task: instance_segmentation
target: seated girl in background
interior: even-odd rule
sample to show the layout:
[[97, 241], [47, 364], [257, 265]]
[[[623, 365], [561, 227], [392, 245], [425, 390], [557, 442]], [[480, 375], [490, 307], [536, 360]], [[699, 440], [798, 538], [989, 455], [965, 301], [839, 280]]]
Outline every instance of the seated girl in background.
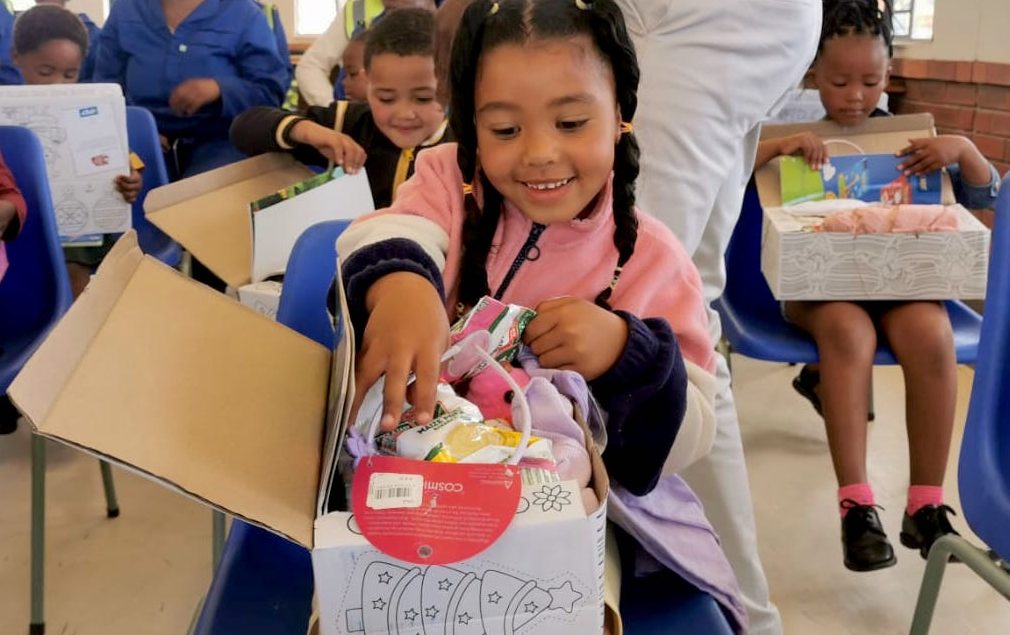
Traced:
[[[934, 541], [943, 534], [956, 533], [949, 521], [942, 488], [950, 448], [956, 400], [956, 363], [951, 324], [944, 304], [936, 301], [786, 302], [785, 317], [814, 337], [821, 363], [804, 367], [793, 385], [824, 417], [837, 482], [844, 565], [854, 571], [870, 571], [894, 565], [897, 560], [877, 514], [874, 494], [868, 482], [866, 464], [867, 425], [872, 367], [879, 337], [885, 338], [902, 368], [906, 387], [906, 421], [911, 463], [910, 484], [900, 535], [901, 543], [926, 557]], [[829, 119], [843, 126], [858, 126], [871, 117], [890, 116], [875, 106], [888, 82], [892, 43], [890, 5], [879, 10], [877, 0], [827, 0], [824, 5], [823, 28], [813, 76]], [[899, 166], [907, 176], [947, 168], [958, 202], [973, 210], [993, 207], [1000, 178], [995, 169], [966, 137], [943, 135], [912, 140], [898, 154], [907, 159]], [[823, 142], [810, 132], [762, 143], [758, 151], [757, 167], [781, 154], [803, 154], [813, 168], [820, 169], [828, 155]]]
[[[476, 2], [466, 10], [452, 48], [450, 124], [458, 142], [422, 151], [415, 175], [403, 185], [392, 207], [358, 219], [338, 242], [350, 312], [361, 341], [355, 379], [362, 392], [385, 375], [383, 429], [391, 429], [402, 411], [409, 372], [417, 374], [412, 399], [419, 424], [431, 420], [441, 352], [446, 348], [449, 323], [486, 295], [537, 310], [523, 337], [543, 367], [582, 373], [607, 415], [608, 441], [602, 455], [612, 480], [610, 509], [618, 526], [621, 576], [608, 568], [608, 623], [619, 632], [618, 578], [623, 576], [624, 598], [640, 597], [648, 588], [687, 588], [728, 618], [723, 632], [744, 631], [746, 620], [735, 578], [696, 497], [675, 473], [708, 450], [715, 427], [712, 401], [714, 357], [698, 273], [676, 238], [663, 224], [635, 208], [635, 182], [639, 169], [638, 145], [629, 122], [637, 111], [638, 64], [619, 9], [611, 0], [506, 0]], [[646, 508], [651, 515], [646, 527], [638, 521]]]
[[[26, 85], [70, 84], [78, 82], [80, 70], [89, 46], [87, 31], [78, 16], [60, 6], [52, 4], [42, 4], [31, 8], [18, 17], [14, 29], [13, 61], [21, 71]], [[79, 296], [88, 282], [93, 271], [112, 247], [116, 237], [106, 234], [100, 247], [64, 247], [64, 254], [74, 297]], [[132, 204], [140, 193], [142, 182], [140, 171], [132, 168], [130, 175], [120, 175], [115, 178], [115, 185], [125, 201]]]

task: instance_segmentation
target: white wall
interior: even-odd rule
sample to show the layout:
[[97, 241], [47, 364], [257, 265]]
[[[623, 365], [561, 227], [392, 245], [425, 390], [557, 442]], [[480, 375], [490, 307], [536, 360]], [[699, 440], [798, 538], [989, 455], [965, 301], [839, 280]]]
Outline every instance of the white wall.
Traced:
[[934, 38], [929, 42], [900, 45], [896, 56], [909, 58], [926, 59], [999, 62], [1010, 63], [1010, 0], [938, 0], [935, 5]]

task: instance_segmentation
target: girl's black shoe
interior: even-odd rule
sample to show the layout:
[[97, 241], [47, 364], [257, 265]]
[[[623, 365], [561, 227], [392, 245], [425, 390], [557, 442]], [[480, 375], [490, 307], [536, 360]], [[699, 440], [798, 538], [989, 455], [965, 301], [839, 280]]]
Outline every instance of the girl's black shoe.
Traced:
[[[904, 514], [900, 536], [901, 545], [913, 549], [918, 549], [922, 558], [926, 559], [933, 544], [940, 536], [948, 534], [960, 535], [952, 526], [946, 513], [956, 514], [952, 508], [947, 505], [942, 505], [927, 505], [921, 508], [913, 515]], [[957, 561], [952, 556], [950, 562]]]
[[862, 572], [877, 570], [893, 566], [896, 562], [896, 556], [883, 528], [875, 508], [870, 505], [861, 505], [850, 499], [841, 501], [842, 507], [848, 510], [841, 522], [844, 563], [845, 567], [853, 571]]

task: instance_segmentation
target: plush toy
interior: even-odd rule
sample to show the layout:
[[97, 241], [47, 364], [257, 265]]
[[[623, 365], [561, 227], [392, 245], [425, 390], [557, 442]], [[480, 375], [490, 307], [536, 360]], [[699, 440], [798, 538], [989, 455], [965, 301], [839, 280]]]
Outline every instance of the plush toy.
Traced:
[[[478, 407], [486, 420], [499, 419], [512, 423], [512, 391], [502, 376], [495, 372], [486, 369], [470, 379], [468, 388], [464, 398]], [[530, 382], [530, 376], [522, 369], [506, 363], [504, 366], [519, 386], [524, 389]]]

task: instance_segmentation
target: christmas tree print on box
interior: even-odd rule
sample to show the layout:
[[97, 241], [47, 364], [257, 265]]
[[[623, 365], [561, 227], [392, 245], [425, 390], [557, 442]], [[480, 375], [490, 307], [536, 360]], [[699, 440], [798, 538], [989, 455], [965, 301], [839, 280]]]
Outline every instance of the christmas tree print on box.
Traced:
[[576, 604], [583, 596], [569, 581], [544, 589], [535, 581], [521, 578], [506, 572], [489, 569], [478, 574], [443, 566], [413, 567], [374, 560], [366, 567], [361, 585], [360, 607], [346, 610], [347, 633], [388, 633], [392, 635], [426, 635], [434, 633], [452, 633], [456, 635], [501, 635], [519, 633], [535, 619], [548, 612], [572, 613]]

